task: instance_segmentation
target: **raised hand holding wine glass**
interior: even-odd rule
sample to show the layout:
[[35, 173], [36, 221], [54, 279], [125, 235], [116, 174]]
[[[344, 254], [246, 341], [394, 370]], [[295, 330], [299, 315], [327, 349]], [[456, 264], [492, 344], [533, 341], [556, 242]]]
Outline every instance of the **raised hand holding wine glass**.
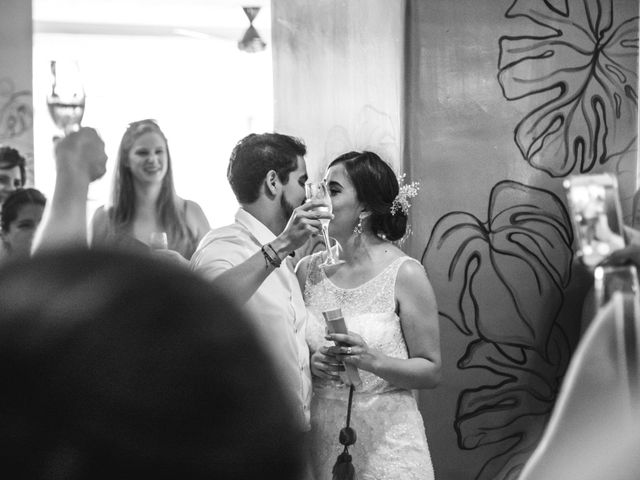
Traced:
[[[330, 192], [327, 184], [325, 180], [318, 182], [309, 181], [305, 183], [305, 192], [307, 200], [320, 200], [325, 204], [317, 209], [331, 213], [332, 211], [332, 206]], [[328, 230], [330, 219], [321, 219], [322, 233], [327, 253], [327, 257], [321, 265], [322, 268], [338, 265], [345, 262], [336, 257], [338, 253], [334, 254], [331, 247], [331, 243]]]
[[85, 101], [86, 97], [78, 65], [76, 61], [70, 60], [51, 60], [51, 91], [47, 98], [47, 103], [50, 115], [57, 127], [63, 131], [65, 135], [77, 130], [80, 128], [85, 108]]

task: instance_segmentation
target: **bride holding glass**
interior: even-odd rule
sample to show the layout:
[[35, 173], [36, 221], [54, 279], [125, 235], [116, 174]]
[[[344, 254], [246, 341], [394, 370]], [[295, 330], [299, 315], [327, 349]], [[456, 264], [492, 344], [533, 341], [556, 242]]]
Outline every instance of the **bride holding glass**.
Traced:
[[[418, 190], [412, 183], [401, 188], [392, 169], [373, 152], [351, 152], [340, 156], [330, 164], [325, 177], [330, 193], [334, 217], [328, 230], [342, 248], [339, 255], [342, 263], [332, 266], [323, 265], [327, 252], [319, 252], [300, 260], [297, 273], [309, 314], [306, 337], [310, 348], [314, 391], [311, 410], [312, 435], [311, 440], [312, 462], [316, 480], [332, 479], [332, 465], [344, 448], [338, 443], [338, 435], [345, 423], [350, 388], [339, 380], [345, 364], [357, 367], [362, 382], [353, 395], [350, 424], [357, 433], [357, 441], [351, 447], [352, 461], [359, 479], [371, 480], [412, 479], [433, 479], [434, 475], [423, 423], [413, 390], [436, 387], [440, 378], [440, 354], [437, 306], [432, 288], [421, 264], [403, 253], [394, 243], [406, 234], [409, 199]], [[348, 334], [327, 334], [322, 312], [341, 308], [348, 330]]]

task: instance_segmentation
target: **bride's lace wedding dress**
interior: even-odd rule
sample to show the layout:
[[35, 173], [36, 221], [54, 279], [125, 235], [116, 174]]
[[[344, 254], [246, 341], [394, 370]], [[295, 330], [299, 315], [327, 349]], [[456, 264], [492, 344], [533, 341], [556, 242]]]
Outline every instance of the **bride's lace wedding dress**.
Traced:
[[[350, 426], [357, 432], [357, 443], [349, 448], [358, 480], [424, 480], [435, 479], [423, 423], [413, 392], [393, 385], [372, 373], [359, 370], [362, 384], [354, 394]], [[348, 330], [359, 334], [369, 346], [391, 357], [406, 359], [408, 354], [396, 308], [395, 287], [398, 270], [405, 261], [416, 261], [406, 256], [398, 258], [375, 277], [356, 288], [348, 289], [337, 287], [318, 266], [321, 260], [322, 251], [310, 259], [304, 294], [309, 314], [307, 330], [307, 341], [312, 352], [324, 345], [333, 345], [325, 339], [326, 325], [321, 312], [341, 307]], [[339, 430], [345, 426], [349, 388], [343, 384], [313, 377], [314, 391], [311, 408], [311, 455], [316, 480], [332, 480], [332, 467], [344, 447], [338, 443]]]

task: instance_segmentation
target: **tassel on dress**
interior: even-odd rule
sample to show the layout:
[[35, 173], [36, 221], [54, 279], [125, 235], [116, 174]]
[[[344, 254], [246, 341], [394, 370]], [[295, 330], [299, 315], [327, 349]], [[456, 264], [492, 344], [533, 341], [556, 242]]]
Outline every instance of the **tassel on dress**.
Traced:
[[351, 462], [352, 458], [348, 451], [346, 445], [344, 450], [338, 457], [336, 462], [333, 467], [332, 472], [333, 476], [333, 480], [356, 480], [355, 472], [355, 468]]
[[339, 442], [344, 446], [344, 450], [338, 457], [332, 469], [332, 480], [355, 480], [357, 479], [354, 467], [352, 463], [352, 457], [349, 453], [348, 448], [351, 445], [355, 444], [357, 437], [355, 430], [350, 427], [350, 421], [352, 400], [354, 389], [353, 385], [351, 385], [349, 395], [346, 427], [342, 429], [339, 434]]

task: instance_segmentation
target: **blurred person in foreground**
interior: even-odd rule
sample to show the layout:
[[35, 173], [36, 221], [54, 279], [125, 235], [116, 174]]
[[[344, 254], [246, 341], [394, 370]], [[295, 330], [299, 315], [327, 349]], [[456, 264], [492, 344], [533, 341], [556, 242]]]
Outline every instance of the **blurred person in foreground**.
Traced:
[[38, 190], [33, 188], [15, 190], [7, 198], [0, 213], [1, 237], [3, 247], [0, 251], [0, 262], [29, 257], [35, 232], [42, 218], [47, 198]]
[[301, 431], [309, 431], [311, 387], [309, 364], [309, 352], [305, 339], [307, 314], [289, 254], [305, 243], [310, 236], [321, 231], [320, 218], [331, 218], [330, 213], [314, 211], [322, 202], [304, 202], [307, 173], [305, 160], [306, 148], [302, 142], [289, 136], [275, 133], [249, 134], [234, 147], [228, 166], [228, 180], [240, 206], [233, 224], [213, 230], [206, 235], [191, 260], [191, 268], [229, 295], [248, 311], [276, 363], [278, 378], [297, 401], [291, 413]]
[[[640, 391], [640, 313], [639, 292], [622, 282], [610, 291], [609, 300], [602, 305], [595, 305], [593, 287], [588, 294], [583, 312], [583, 332], [565, 375], [551, 416], [539, 443], [519, 475], [519, 480], [541, 480], [565, 478], [587, 480], [635, 480], [640, 478]], [[627, 245], [612, 252], [600, 265], [605, 266], [635, 266], [640, 272], [640, 232], [626, 225], [624, 229]]]
[[224, 296], [188, 270], [133, 253], [76, 249], [45, 252], [28, 261], [12, 263], [0, 271], [0, 382], [0, 447], [3, 459], [2, 469], [7, 478], [37, 480], [209, 479], [250, 480], [261, 478], [299, 480], [301, 442], [290, 416], [291, 400], [278, 381], [272, 363], [246, 317]]
[[202, 209], [196, 202], [178, 197], [174, 186], [172, 162], [167, 139], [157, 122], [150, 119], [130, 123], [122, 138], [118, 151], [117, 162], [112, 186], [111, 205], [97, 208], [92, 221], [92, 244], [118, 246], [144, 250], [151, 242], [152, 234], [166, 233], [168, 244], [168, 257], [173, 251], [176, 261], [186, 264], [177, 255], [186, 260], [190, 259], [200, 240], [210, 228], [209, 223]]
[[0, 369], [0, 446], [3, 452], [3, 471], [14, 479], [63, 479], [72, 480], [121, 479], [238, 479], [272, 478], [295, 480], [300, 478], [302, 440], [297, 425], [291, 419], [293, 400], [279, 381], [271, 360], [247, 317], [223, 294], [187, 270], [132, 252], [89, 250], [86, 239], [86, 196], [90, 182], [103, 176], [106, 159], [104, 144], [95, 130], [86, 127], [61, 139], [55, 145], [57, 176], [53, 198], [39, 231], [33, 260], [13, 263], [0, 272], [0, 354], [2, 358]]

